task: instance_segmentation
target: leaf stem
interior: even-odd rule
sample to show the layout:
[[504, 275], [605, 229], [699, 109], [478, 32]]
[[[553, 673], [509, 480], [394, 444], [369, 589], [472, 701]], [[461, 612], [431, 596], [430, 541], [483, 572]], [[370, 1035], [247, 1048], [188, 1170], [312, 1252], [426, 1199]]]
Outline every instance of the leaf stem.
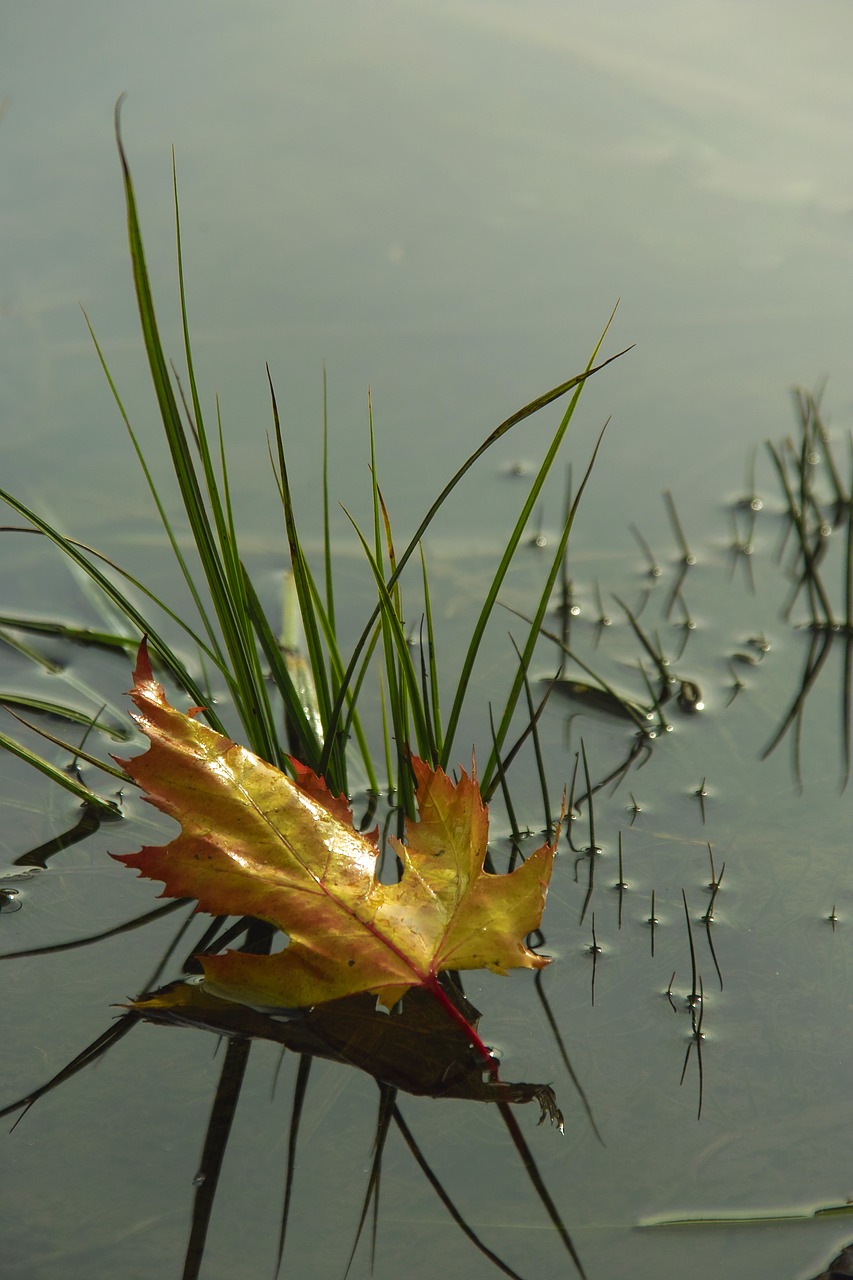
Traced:
[[467, 1020], [449, 997], [441, 985], [435, 973], [431, 973], [424, 985], [456, 1024], [462, 1030], [495, 1081], [499, 1083], [499, 1065], [498, 1061], [480, 1037], [475, 1029]]

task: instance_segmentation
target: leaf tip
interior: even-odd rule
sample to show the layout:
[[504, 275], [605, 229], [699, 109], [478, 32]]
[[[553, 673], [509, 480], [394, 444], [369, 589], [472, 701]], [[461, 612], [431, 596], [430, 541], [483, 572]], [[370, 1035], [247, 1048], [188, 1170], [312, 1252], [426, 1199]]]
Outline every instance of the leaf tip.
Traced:
[[147, 636], [143, 636], [138, 649], [136, 663], [133, 674], [135, 686], [153, 681], [153, 675], [147, 643]]

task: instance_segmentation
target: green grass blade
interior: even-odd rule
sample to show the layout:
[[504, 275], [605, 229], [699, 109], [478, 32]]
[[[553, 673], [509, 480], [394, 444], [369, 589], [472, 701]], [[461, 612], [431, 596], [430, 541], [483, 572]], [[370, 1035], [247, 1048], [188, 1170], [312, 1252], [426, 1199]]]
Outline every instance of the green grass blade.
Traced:
[[213, 570], [218, 563], [215, 545], [180, 413], [171, 384], [169, 371], [161, 343], [147, 268], [132, 179], [120, 132], [121, 97], [115, 109], [115, 133], [123, 177], [132, 268], [144, 343], [152, 381], [172, 458], [173, 468], [205, 571]]
[[11, 634], [4, 629], [0, 628], [0, 640], [11, 649], [41, 667], [43, 671], [53, 675], [61, 672], [62, 668], [60, 664], [40, 653], [37, 649]]
[[91, 715], [67, 706], [32, 696], [7, 692], [0, 692], [0, 705], [10, 708], [26, 709], [55, 718], [82, 725], [90, 726], [118, 741], [126, 741], [131, 737], [129, 733], [112, 725], [92, 719]]
[[380, 704], [386, 776], [388, 780], [389, 792], [393, 791], [395, 774], [393, 765], [390, 727], [386, 701], [385, 687], [380, 668], [379, 677]]
[[185, 348], [195, 422], [194, 431], [212, 517], [208, 512], [161, 343], [147, 268], [133, 185], [120, 133], [120, 100], [116, 107], [115, 130], [124, 183], [130, 252], [142, 332], [152, 380], [178, 486], [231, 665], [231, 691], [252, 748], [267, 759], [276, 759], [279, 749], [265, 687], [259, 670], [258, 655], [241, 590], [243, 577], [228, 515], [227, 476], [218, 481], [204, 427], [192, 359], [183, 272], [179, 214], [176, 206], [179, 284]]
[[[140, 636], [147, 635], [150, 649], [194, 700], [200, 705], [205, 705], [206, 698], [183, 664], [147, 618], [142, 614], [86, 556], [74, 540], [66, 538], [18, 499], [6, 491], [0, 489], [0, 499], [33, 525], [35, 529], [55, 544], [64, 555], [86, 573], [105, 595], [138, 629]], [[217, 716], [209, 707], [204, 711], [209, 723], [220, 732], [225, 732]], [[153, 601], [157, 598], [147, 593]]]
[[[511, 765], [527, 741], [537, 728], [539, 720], [549, 700], [553, 687], [551, 682], [543, 695], [537, 707], [533, 708], [527, 723], [517, 740], [502, 758], [499, 751], [495, 753], [495, 768], [488, 787], [481, 786], [481, 794], [484, 801], [488, 804], [500, 785], [506, 800], [508, 796], [504, 781]], [[494, 721], [490, 705], [490, 731], [493, 748], [495, 747], [496, 737]]]
[[[363, 728], [357, 710], [359, 695], [379, 638], [380, 630], [378, 626], [365, 651], [363, 663], [347, 693], [348, 703], [348, 712], [344, 727], [344, 737], [348, 738], [351, 731], [355, 737], [367, 777], [367, 788], [375, 794], [379, 794], [379, 785]], [[343, 672], [343, 663], [335, 650], [333, 657], [337, 679], [341, 679]]]
[[115, 651], [132, 652], [138, 647], [138, 641], [131, 637], [84, 627], [78, 627], [54, 621], [18, 617], [3, 615], [0, 619], [0, 628], [10, 627], [19, 630], [53, 637]]
[[[547, 777], [538, 729], [538, 714], [535, 707], [529, 680], [527, 665], [511, 636], [510, 638], [519, 660], [519, 665], [527, 707], [528, 723], [533, 745], [541, 796], [543, 804], [544, 824], [548, 841], [552, 841], [554, 824], [548, 792]], [[495, 769], [505, 773], [496, 757]], [[549, 689], [543, 701], [547, 701], [550, 691]]]
[[[405, 691], [413, 715], [418, 751], [426, 753], [424, 759], [429, 757], [430, 745], [421, 701], [418, 677], [412, 660], [411, 653], [394, 600], [388, 589], [381, 566], [376, 561], [365, 538], [348, 512], [344, 509], [360, 541], [373, 575], [379, 598], [380, 619], [387, 628], [397, 662], [402, 687]], [[393, 667], [393, 663], [386, 662], [386, 676]], [[402, 747], [407, 748], [409, 744], [398, 744], [398, 750]]]
[[325, 608], [332, 632], [336, 633], [330, 525], [329, 475], [328, 426], [328, 395], [326, 367], [324, 363], [323, 372], [323, 440], [322, 473], [323, 534], [325, 588]]
[[[569, 392], [581, 386], [585, 381], [632, 349], [628, 347], [609, 358], [566, 381], [535, 399], [501, 423], [465, 461], [444, 487], [427, 512], [401, 556], [394, 574], [386, 585], [392, 587], [403, 571], [426, 531], [450, 494], [484, 453], [515, 426]], [[377, 604], [370, 616], [354, 649], [344, 681], [346, 687], [373, 626], [379, 616], [381, 605]], [[342, 712], [343, 698], [340, 694], [333, 708], [328, 728], [333, 730]], [[615, 309], [594, 351], [597, 353], [613, 319]], [[326, 754], [332, 748], [327, 743]]]
[[122, 401], [87, 313], [83, 310], [84, 317], [104, 374], [136, 455], [165, 532], [185, 583], [189, 591], [206, 632], [211, 649], [215, 651], [219, 662], [224, 665], [224, 661], [216, 634], [210, 618], [161, 500], [143, 452]]
[[20, 744], [5, 733], [0, 732], [0, 748], [4, 749], [17, 757], [46, 776], [50, 780], [73, 794], [82, 802], [114, 814], [120, 813], [119, 805], [100, 796], [39, 755]]
[[[608, 712], [620, 714], [632, 721], [641, 732], [648, 733], [651, 716], [647, 708], [627, 696], [620, 693], [570, 648], [558, 634], [540, 625], [539, 634], [550, 640], [596, 684], [588, 687], [591, 693], [602, 693]], [[532, 627], [533, 620], [519, 611], [504, 605], [507, 610]], [[553, 680], [553, 685], [559, 687], [560, 673]], [[652, 690], [652, 701], [657, 701]]]
[[[411, 737], [409, 706], [411, 693], [407, 690], [404, 672], [398, 659], [394, 623], [402, 620], [401, 592], [398, 583], [387, 596], [387, 607], [380, 609], [379, 619], [383, 661], [386, 680], [393, 739], [396, 746], [397, 766], [395, 772], [397, 786], [404, 811], [410, 816], [414, 816], [414, 796], [407, 759]], [[373, 553], [371, 557], [367, 542], [356, 529], [378, 584], [381, 579], [383, 586], [385, 577], [382, 526], [384, 520], [391, 573], [394, 569], [394, 553], [389, 520], [379, 487], [376, 457], [374, 424], [371, 395], [368, 390], [368, 418], [372, 507], [373, 517]]]
[[[378, 791], [378, 784], [366, 738], [357, 709], [359, 693], [379, 637], [379, 628], [373, 638], [368, 644], [364, 652], [361, 667], [344, 691], [347, 714], [341, 730], [341, 742], [348, 743], [351, 733], [355, 738], [368, 780], [368, 787]], [[313, 578], [308, 578], [316, 619], [319, 625], [327, 651], [331, 686], [337, 696], [344, 674], [344, 663], [338, 647], [337, 639]]]
[[[67, 556], [70, 568], [76, 568], [89, 578], [119, 614], [128, 618], [136, 629], [153, 637], [156, 633], [153, 622], [144, 616], [101, 574], [93, 575], [91, 562], [81, 561], [71, 549], [89, 556], [107, 566], [149, 600], [184, 632], [198, 649], [215, 664], [225, 678], [229, 678], [228, 668], [205, 643], [189, 624], [133, 575], [103, 553], [87, 544], [59, 533], [44, 518], [36, 516], [33, 511], [1, 489], [0, 497], [37, 527], [0, 526], [0, 531], [47, 536]], [[19, 623], [24, 630], [45, 631], [71, 639], [101, 644], [108, 647], [123, 648], [132, 652], [138, 647], [138, 638], [130, 636], [120, 637], [85, 629], [67, 628], [57, 623], [44, 623], [35, 621]], [[160, 658], [183, 684], [187, 672], [173, 652], [170, 658]], [[57, 669], [40, 655], [16, 645], [23, 652], [52, 671]], [[5, 637], [8, 643], [14, 643], [11, 638]]]
[[[502, 748], [523, 686], [524, 672], [528, 668], [537, 642], [554, 586], [559, 576], [566, 548], [577, 510], [595, 464], [606, 426], [599, 437], [583, 478], [566, 519], [564, 526], [522, 653], [522, 667], [516, 674], [496, 733], [498, 749]], [[496, 764], [496, 755], [493, 749], [481, 781], [482, 788], [488, 789]]]
[[425, 553], [421, 543], [420, 549], [427, 641], [427, 674], [429, 705], [432, 722], [432, 736], [437, 747], [443, 742], [440, 702], [440, 686], [431, 598]]
[[[267, 365], [267, 375], [274, 423], [277, 467], [276, 478], [282, 504], [291, 562], [305, 639], [308, 660], [314, 683], [325, 735], [320, 771], [332, 787], [341, 792], [347, 791], [345, 745], [338, 722], [330, 738], [330, 711], [334, 700], [332, 695], [317, 607], [319, 596], [300, 542], [286, 462], [279, 410], [270, 371]], [[342, 705], [347, 691], [342, 690], [340, 696]]]
[[[454, 737], [480, 645], [500, 589], [571, 421], [580, 398], [584, 383], [579, 381], [536, 476], [508, 541], [478, 617], [463, 664], [454, 699], [448, 719], [442, 755], [442, 765], [446, 768]], [[604, 330], [589, 361], [590, 370], [608, 330]], [[522, 686], [517, 676], [513, 689], [516, 699]], [[505, 713], [501, 721], [505, 731], [507, 718]], [[503, 740], [500, 726], [498, 730], [499, 742]], [[549, 579], [548, 594], [554, 585]], [[540, 604], [543, 615], [545, 606]]]
[[319, 765], [322, 751], [322, 737], [318, 734], [313, 712], [314, 708], [306, 707], [301, 691], [296, 685], [284, 656], [279, 638], [274, 634], [252, 583], [246, 574], [245, 590], [249, 617], [272, 676], [273, 681], [283, 701], [286, 722], [293, 726], [296, 740], [291, 746], [291, 753], [316, 771]]
[[[129, 776], [122, 770], [113, 765], [108, 764], [91, 754], [86, 752], [81, 745], [69, 743], [50, 733], [43, 728], [30, 722], [7, 707], [10, 715], [30, 731], [68, 753], [74, 762], [81, 759], [106, 773], [119, 779], [123, 784], [134, 785]], [[83, 722], [90, 728], [98, 727], [97, 722], [86, 718]], [[83, 736], [82, 743], [86, 740], [88, 734]]]

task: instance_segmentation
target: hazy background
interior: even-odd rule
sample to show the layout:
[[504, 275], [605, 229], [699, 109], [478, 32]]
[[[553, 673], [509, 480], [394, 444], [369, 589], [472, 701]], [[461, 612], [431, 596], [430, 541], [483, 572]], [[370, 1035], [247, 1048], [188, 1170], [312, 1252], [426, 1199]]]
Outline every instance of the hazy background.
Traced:
[[[137, 509], [133, 464], [77, 305], [86, 306], [138, 429], [156, 431], [135, 318], [111, 109], [126, 91], [123, 121], [167, 346], [180, 358], [175, 301], [170, 145], [176, 147], [192, 328], [209, 413], [219, 391], [245, 526], [265, 538], [276, 519], [264, 461], [269, 414], [263, 363], [269, 360], [285, 414], [292, 467], [309, 484], [318, 470], [322, 361], [328, 365], [336, 495], [348, 495], [366, 473], [366, 389], [372, 386], [386, 485], [402, 524], [499, 420], [582, 366], [618, 298], [622, 301], [607, 349], [638, 348], [588, 388], [578, 428], [578, 461], [607, 415], [614, 421], [581, 528], [598, 541], [614, 535], [613, 501], [632, 519], [669, 486], [690, 503], [694, 520], [740, 487], [747, 450], [789, 422], [788, 387], [829, 379], [827, 404], [836, 423], [847, 426], [853, 401], [850, 366], [853, 86], [849, 72], [853, 14], [845, 3], [564, 3], [257, 3], [88, 1], [71, 7], [36, 0], [4, 11], [1, 91], [8, 103], [0, 128], [0, 205], [6, 254], [0, 298], [4, 483], [92, 533], [115, 525], [119, 495], [129, 519]], [[506, 524], [499, 470], [516, 458], [536, 458], [554, 411], [508, 445], [447, 515], [446, 530], [491, 536]]]

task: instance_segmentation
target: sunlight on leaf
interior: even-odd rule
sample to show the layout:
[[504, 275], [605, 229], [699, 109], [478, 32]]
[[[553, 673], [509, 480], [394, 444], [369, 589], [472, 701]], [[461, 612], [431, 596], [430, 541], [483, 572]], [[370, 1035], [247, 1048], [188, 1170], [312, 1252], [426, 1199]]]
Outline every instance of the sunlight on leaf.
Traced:
[[164, 846], [151, 846], [117, 859], [165, 885], [164, 896], [196, 898], [200, 909], [214, 914], [251, 916], [274, 924], [290, 939], [285, 949], [268, 957], [234, 952], [201, 959], [211, 991], [249, 1005], [307, 1007], [358, 992], [370, 992], [390, 1009], [410, 987], [427, 987], [444, 1003], [436, 978], [442, 970], [487, 968], [502, 975], [512, 968], [541, 969], [550, 960], [529, 950], [522, 941], [541, 921], [555, 846], [545, 844], [509, 875], [484, 872], [489, 820], [475, 780], [462, 771], [458, 783], [412, 758], [420, 819], [407, 822], [405, 842], [391, 841], [403, 869], [398, 883], [382, 885], [377, 876], [377, 837], [356, 832], [346, 800], [332, 796], [321, 779], [294, 761], [296, 781], [193, 717], [172, 708], [152, 674], [144, 642], [139, 651], [132, 698], [139, 712], [133, 717], [152, 744], [145, 754], [120, 762], [154, 805], [181, 823], [181, 834]]

